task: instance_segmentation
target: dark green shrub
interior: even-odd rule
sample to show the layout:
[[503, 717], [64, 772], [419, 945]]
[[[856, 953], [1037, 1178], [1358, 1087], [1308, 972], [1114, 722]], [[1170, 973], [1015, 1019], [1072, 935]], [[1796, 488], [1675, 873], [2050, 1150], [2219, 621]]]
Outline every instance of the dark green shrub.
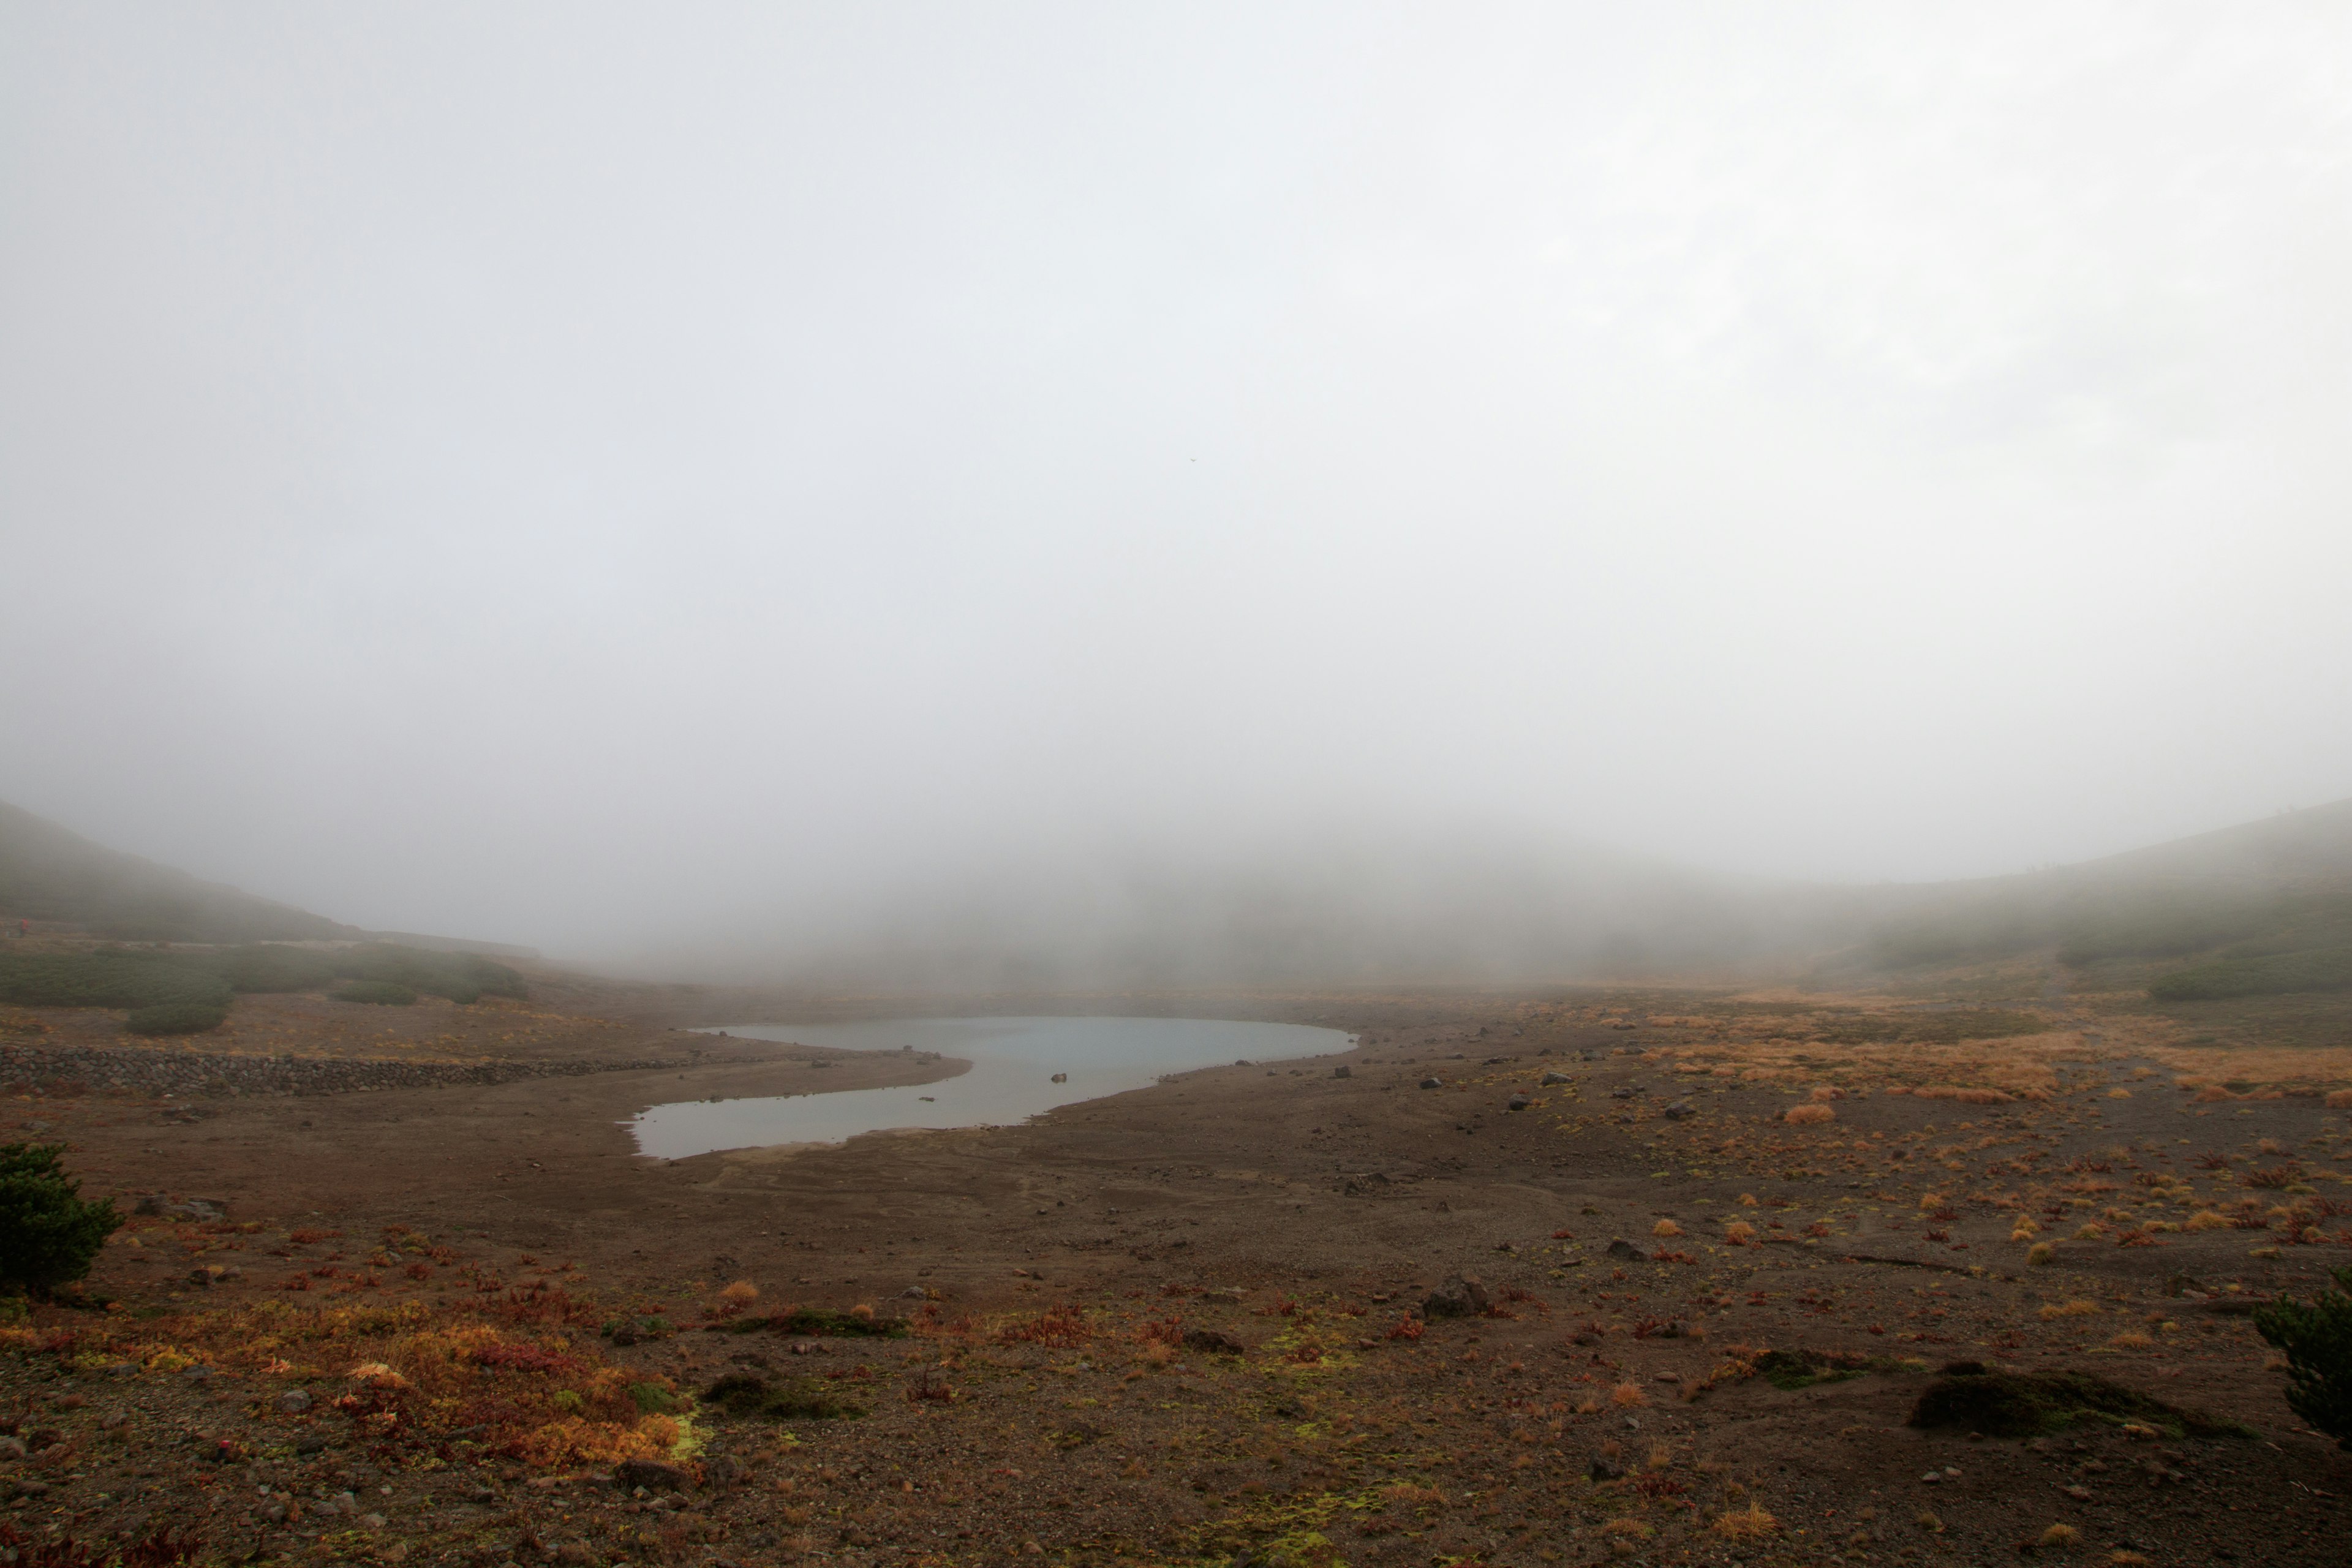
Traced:
[[521, 975], [513, 969], [474, 954], [439, 952], [386, 943], [370, 943], [334, 952], [330, 957], [337, 975], [349, 979], [392, 982], [420, 993], [443, 996], [468, 1004], [488, 994], [520, 999], [528, 995]]
[[67, 1177], [58, 1163], [63, 1145], [0, 1144], [0, 1292], [46, 1291], [85, 1277], [108, 1237], [124, 1222], [109, 1201], [85, 1202], [79, 1199], [79, 1181]]
[[336, 977], [334, 969], [325, 953], [278, 944], [254, 944], [223, 950], [201, 959], [203, 965], [220, 974], [237, 993], [279, 994], [326, 989]]
[[2308, 1304], [2294, 1302], [2283, 1296], [2274, 1303], [2256, 1310], [2252, 1321], [2263, 1337], [2284, 1354], [2288, 1363], [2287, 1401], [2291, 1408], [2315, 1429], [2337, 1439], [2339, 1447], [2352, 1450], [2352, 1267], [2331, 1271], [2336, 1288]]
[[642, 1413], [652, 1415], [673, 1414], [683, 1407], [685, 1402], [661, 1384], [648, 1382], [629, 1384], [628, 1392], [632, 1400]]
[[137, 1008], [191, 1002], [226, 1005], [232, 993], [229, 984], [219, 975], [194, 966], [175, 955], [119, 948], [103, 948], [81, 953], [0, 954], [0, 1001], [32, 1006]]
[[523, 999], [528, 992], [518, 971], [477, 955], [443, 953], [374, 942], [344, 949], [308, 950], [265, 942], [210, 951], [157, 951], [109, 946], [84, 952], [18, 954], [0, 952], [0, 1002], [33, 1006], [79, 1006], [137, 1009], [178, 1003], [212, 1003], [225, 1007], [233, 993], [279, 993], [326, 989], [337, 980], [393, 985], [470, 1005], [487, 994]]
[[855, 1419], [866, 1414], [864, 1408], [844, 1399], [822, 1379], [800, 1378], [782, 1385], [772, 1385], [757, 1375], [738, 1373], [722, 1375], [706, 1390], [702, 1398], [730, 1415], [779, 1420], [794, 1419]]
[[2167, 1001], [2201, 1000], [2352, 989], [2352, 948], [2295, 952], [2222, 959], [2158, 977], [2147, 988], [2152, 999]]
[[144, 1036], [172, 1036], [202, 1033], [219, 1026], [226, 1018], [227, 1007], [212, 1002], [188, 1001], [165, 1003], [131, 1010], [123, 1026], [127, 1033]]
[[601, 1326], [600, 1332], [618, 1345], [625, 1346], [671, 1337], [678, 1331], [665, 1318], [656, 1314], [611, 1319]]
[[400, 1005], [414, 1005], [417, 1000], [417, 993], [406, 985], [388, 980], [359, 980], [339, 987], [330, 994], [333, 999], [350, 1003]]
[[1997, 1436], [2021, 1437], [2058, 1430], [2083, 1420], [2134, 1421], [2173, 1434], [2205, 1437], [2246, 1435], [2237, 1424], [2164, 1403], [2099, 1376], [2070, 1371], [2042, 1373], [1997, 1372], [1967, 1363], [1955, 1364], [1923, 1392], [1908, 1422], [1913, 1427], [1957, 1427]]

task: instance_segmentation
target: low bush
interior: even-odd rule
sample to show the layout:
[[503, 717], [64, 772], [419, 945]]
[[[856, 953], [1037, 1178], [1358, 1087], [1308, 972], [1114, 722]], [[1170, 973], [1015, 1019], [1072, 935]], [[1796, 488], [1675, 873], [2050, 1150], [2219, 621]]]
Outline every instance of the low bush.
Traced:
[[863, 1408], [845, 1400], [823, 1381], [810, 1377], [774, 1386], [757, 1375], [739, 1373], [721, 1376], [704, 1392], [704, 1400], [733, 1415], [771, 1419], [853, 1419], [866, 1414]]
[[1987, 1371], [1977, 1363], [1955, 1363], [1922, 1394], [1908, 1422], [1915, 1428], [1957, 1427], [1994, 1436], [2021, 1437], [2058, 1430], [2084, 1418], [2136, 1422], [2178, 1436], [2212, 1436], [2245, 1435], [2236, 1424], [2166, 1404], [2101, 1377], [2079, 1373], [2025, 1373]]
[[746, 1333], [761, 1331], [808, 1336], [897, 1338], [909, 1331], [905, 1321], [878, 1317], [868, 1311], [843, 1311], [828, 1309], [793, 1307], [763, 1316], [740, 1316], [704, 1325], [707, 1331]]
[[14, 1143], [0, 1146], [0, 1292], [44, 1292], [85, 1277], [109, 1236], [125, 1221], [108, 1199], [89, 1203], [79, 1198], [79, 1182], [66, 1175], [58, 1163], [64, 1146]]
[[177, 1003], [206, 1003], [226, 1007], [232, 994], [230, 984], [219, 975], [193, 967], [166, 953], [111, 947], [79, 953], [0, 954], [0, 1002], [29, 1006], [141, 1008]]
[[332, 999], [348, 1003], [373, 1005], [412, 1005], [418, 1000], [417, 992], [405, 985], [387, 980], [360, 980], [340, 986], [330, 994]]
[[444, 953], [385, 943], [368, 943], [342, 949], [307, 949], [272, 942], [208, 950], [157, 950], [109, 946], [80, 952], [0, 953], [0, 1002], [30, 1006], [139, 1008], [206, 1002], [226, 1007], [234, 993], [282, 993], [324, 990], [340, 979], [357, 984], [394, 985], [413, 993], [443, 996], [465, 1005], [491, 994], [520, 999], [528, 994], [520, 973], [475, 954]]
[[2287, 1400], [2291, 1408], [2315, 1429], [2337, 1439], [2339, 1446], [2352, 1450], [2352, 1267], [2331, 1271], [2336, 1288], [2306, 1304], [2281, 1297], [2275, 1303], [2256, 1310], [2252, 1319], [2259, 1333], [2285, 1356], [2288, 1374]]
[[180, 1001], [131, 1009], [124, 1025], [127, 1033], [153, 1037], [197, 1034], [217, 1027], [227, 1018], [226, 1005], [205, 1001]]
[[280, 944], [251, 944], [202, 955], [190, 955], [188, 963], [220, 974], [237, 993], [277, 994], [324, 990], [337, 976], [326, 952]]
[[2159, 1001], [2191, 1001], [2352, 989], [2352, 948], [2335, 948], [2222, 959], [2159, 976], [2148, 985], [2148, 995]]
[[337, 951], [328, 955], [337, 975], [349, 980], [386, 982], [469, 1005], [487, 994], [521, 999], [528, 994], [520, 973], [509, 967], [474, 954], [439, 952], [386, 943], [371, 943]]

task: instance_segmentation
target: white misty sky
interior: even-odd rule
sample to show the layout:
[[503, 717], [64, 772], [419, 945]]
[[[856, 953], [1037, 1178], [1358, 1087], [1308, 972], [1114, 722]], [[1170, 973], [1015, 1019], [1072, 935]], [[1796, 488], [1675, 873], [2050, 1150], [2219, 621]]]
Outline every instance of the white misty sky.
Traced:
[[824, 901], [1013, 847], [1072, 856], [1423, 828], [1581, 840], [1748, 872], [1862, 879], [1979, 874], [2085, 857], [2352, 794], [2352, 13], [2340, 6], [563, 5], [11, 5], [0, 20], [0, 795], [107, 841], [348, 919], [611, 952], [714, 909]]

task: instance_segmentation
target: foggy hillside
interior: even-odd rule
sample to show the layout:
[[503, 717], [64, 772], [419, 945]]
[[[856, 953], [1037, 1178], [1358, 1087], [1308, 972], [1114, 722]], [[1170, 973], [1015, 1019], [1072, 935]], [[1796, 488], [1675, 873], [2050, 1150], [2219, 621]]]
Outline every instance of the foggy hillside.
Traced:
[[365, 933], [321, 916], [192, 877], [183, 871], [105, 847], [10, 804], [0, 801], [0, 917], [67, 924], [123, 940], [216, 942], [358, 938]]
[[2182, 959], [2253, 945], [2333, 952], [2352, 899], [2352, 801], [2074, 865], [1999, 879], [1860, 887], [1738, 878], [1589, 848], [1536, 847], [1471, 837], [1268, 849], [1255, 860], [1003, 864], [952, 880], [877, 889], [873, 901], [803, 923], [746, 921], [662, 955], [664, 967], [713, 978], [779, 980], [835, 990], [954, 993], [1138, 987], [1524, 984], [1581, 980], [1804, 978], [1864, 985], [1915, 971], [2044, 952], [2055, 963]]
[[[622, 967], [649, 977], [784, 984], [815, 993], [952, 995], [1104, 990], [1513, 984], [1606, 980], [1807, 981], [1868, 985], [1908, 973], [2040, 954], [2066, 966], [2149, 965], [2231, 964], [2237, 992], [2352, 984], [2352, 800], [2083, 863], [1991, 879], [1860, 887], [1738, 878], [1589, 847], [1538, 847], [1469, 834], [1244, 846], [1221, 860], [1101, 855], [1007, 858], [929, 880], [877, 879], [862, 901], [795, 916], [715, 912], [686, 938], [652, 942]], [[0, 912], [126, 939], [205, 942], [384, 937], [411, 945], [530, 957], [528, 947], [362, 930], [108, 849], [13, 806], [0, 805]]]

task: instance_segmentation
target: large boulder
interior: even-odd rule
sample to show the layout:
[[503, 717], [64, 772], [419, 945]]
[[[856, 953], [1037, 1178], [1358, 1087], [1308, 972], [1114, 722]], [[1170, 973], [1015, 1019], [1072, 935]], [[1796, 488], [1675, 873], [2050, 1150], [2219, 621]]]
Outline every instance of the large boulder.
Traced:
[[1482, 1282], [1474, 1277], [1454, 1276], [1428, 1296], [1423, 1303], [1423, 1316], [1430, 1319], [1470, 1317], [1483, 1315], [1489, 1307], [1489, 1297]]

